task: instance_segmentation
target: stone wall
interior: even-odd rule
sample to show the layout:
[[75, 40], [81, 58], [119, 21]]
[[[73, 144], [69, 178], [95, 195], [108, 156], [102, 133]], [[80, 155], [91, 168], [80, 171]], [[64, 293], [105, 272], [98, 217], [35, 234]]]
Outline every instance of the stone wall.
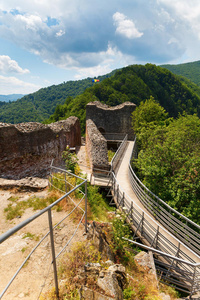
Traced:
[[93, 121], [89, 119], [86, 122], [86, 147], [92, 170], [96, 169], [94, 168], [105, 170], [109, 170], [108, 155], [107, 142], [106, 140], [97, 128]]
[[47, 125], [39, 123], [33, 122], [17, 124], [14, 125], [10, 124], [0, 123], [0, 177], [10, 179], [18, 179], [31, 176], [34, 177], [46, 177], [52, 160], [53, 158], [58, 165], [62, 159], [62, 153], [65, 149], [67, 145], [74, 147], [81, 144], [81, 133], [79, 120], [75, 117], [71, 117], [66, 120], [60, 121]]
[[87, 104], [86, 109], [86, 120], [90, 119], [94, 122], [97, 127], [101, 132], [110, 133], [115, 133], [124, 134], [124, 137], [128, 132], [128, 139], [132, 139], [134, 138], [134, 134], [131, 123], [131, 115], [134, 110], [135, 110], [136, 106], [136, 105], [130, 102], [126, 102], [120, 105], [114, 107], [110, 107], [97, 101], [93, 102], [91, 102]]

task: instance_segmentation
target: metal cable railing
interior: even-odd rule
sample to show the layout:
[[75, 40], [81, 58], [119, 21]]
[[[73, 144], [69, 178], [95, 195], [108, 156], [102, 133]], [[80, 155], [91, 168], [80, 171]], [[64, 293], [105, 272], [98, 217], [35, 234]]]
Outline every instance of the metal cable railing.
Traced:
[[112, 171], [116, 170], [117, 166], [118, 166], [120, 161], [122, 158], [124, 151], [125, 150], [128, 137], [128, 135], [126, 135], [120, 145], [114, 156], [111, 161], [111, 171]]
[[[171, 207], [149, 190], [139, 179], [136, 175], [132, 168], [131, 163], [129, 165], [129, 178], [133, 191], [144, 206], [154, 217], [161, 224], [170, 232], [191, 249], [199, 255], [200, 255], [200, 226], [195, 223]], [[136, 142], [134, 144], [132, 158], [135, 154]]]
[[[160, 275], [160, 280], [166, 284], [173, 286], [175, 285], [178, 290], [183, 291], [192, 295], [199, 291], [200, 291], [200, 264], [197, 264], [195, 260], [188, 256], [185, 250], [187, 250], [199, 261], [200, 257], [196, 253], [199, 251], [194, 251], [194, 242], [191, 248], [189, 243], [188, 246], [181, 242], [181, 239], [176, 235], [167, 231], [164, 227], [158, 223], [132, 200], [121, 187], [115, 176], [114, 172], [112, 172], [112, 194], [116, 204], [126, 215], [128, 221], [133, 229], [134, 232], [133, 241], [136, 237], [136, 235], [148, 245], [153, 248], [161, 252], [156, 254], [155, 255], [155, 263], [157, 271]], [[148, 193], [145, 199], [144, 195], [144, 191], [141, 191], [140, 186], [137, 182], [130, 181], [139, 200], [143, 194], [143, 197], [141, 202], [147, 206], [154, 217], [156, 211], [154, 207], [155, 203], [145, 200], [150, 198]], [[195, 234], [191, 240], [199, 243], [198, 235]], [[133, 171], [129, 163], [129, 174], [130, 180]], [[186, 236], [195, 230], [191, 229], [184, 232]], [[122, 154], [126, 146], [127, 141], [124, 141], [123, 148]], [[172, 219], [175, 221], [172, 214], [168, 222]], [[180, 226], [180, 219], [176, 221]], [[115, 171], [115, 167], [112, 166], [112, 170]], [[166, 214], [165, 218], [169, 218], [168, 214]], [[118, 156], [117, 161], [121, 160]], [[134, 155], [135, 148], [134, 147], [133, 153]], [[170, 227], [169, 223], [166, 227]], [[193, 221], [187, 220], [190, 221], [193, 225]], [[181, 228], [179, 228], [180, 232]]]
[[[65, 194], [47, 207], [41, 210], [27, 219], [17, 225], [1, 235], [0, 236], [0, 244], [1, 244], [14, 234], [27, 225], [35, 220], [39, 217], [46, 213], [48, 213], [49, 230], [37, 244], [32, 250], [22, 263], [3, 290], [0, 295], [0, 300], [4, 296], [6, 292], [9, 288], [12, 283], [24, 266], [29, 259], [35, 251], [48, 236], [50, 236], [51, 251], [52, 257], [52, 262], [54, 274], [55, 289], [56, 293], [57, 299], [59, 298], [59, 293], [57, 273], [57, 265], [56, 260], [69, 244], [75, 235], [83, 220], [85, 217], [85, 231], [87, 231], [87, 180], [70, 173], [68, 171], [64, 170], [51, 166], [51, 170], [62, 172], [65, 174], [76, 177], [81, 182], [75, 186], [71, 185], [70, 191], [66, 192], [66, 189], [62, 190]], [[82, 215], [78, 224], [74, 232], [60, 252], [56, 256], [54, 238], [53, 234], [53, 230], [57, 227], [67, 218], [78, 208], [82, 211]], [[52, 209], [64, 199], [68, 198], [69, 200], [70, 195], [78, 190], [82, 195], [82, 196], [78, 203], [72, 202], [74, 204], [74, 208], [61, 220], [54, 226], [52, 224]], [[53, 187], [53, 175], [51, 171], [50, 178], [51, 178], [50, 183]], [[84, 202], [85, 210], [79, 206]], [[84, 185], [85, 193], [80, 189]], [[64, 181], [66, 183], [65, 187], [69, 184]]]

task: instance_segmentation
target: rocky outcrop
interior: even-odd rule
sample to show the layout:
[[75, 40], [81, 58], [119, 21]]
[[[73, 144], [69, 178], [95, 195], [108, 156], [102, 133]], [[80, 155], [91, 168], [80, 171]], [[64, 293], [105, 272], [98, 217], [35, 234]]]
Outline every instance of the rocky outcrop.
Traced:
[[106, 140], [97, 128], [93, 121], [90, 119], [86, 121], [86, 147], [92, 170], [96, 169], [101, 170], [109, 170], [108, 155], [107, 142]]
[[[112, 299], [119, 300], [123, 300], [123, 290], [125, 286], [126, 282], [126, 278], [125, 267], [119, 264], [113, 264], [107, 268], [103, 268], [99, 263], [89, 263], [85, 265], [83, 272], [81, 272], [79, 276], [79, 280], [81, 279], [86, 284], [80, 288], [80, 299], [94, 299], [98, 300], [103, 299], [107, 300]], [[89, 282], [93, 282], [93, 289], [96, 286], [94, 290], [88, 288]]]
[[81, 133], [79, 120], [75, 117], [71, 117], [66, 120], [56, 122], [52, 124], [46, 125], [34, 122], [17, 124], [13, 125], [11, 124], [0, 123], [0, 177], [10, 179], [20, 179], [26, 177], [46, 177], [52, 160], [53, 158], [56, 163], [60, 163], [62, 159], [62, 153], [66, 148], [67, 145], [74, 147], [81, 144]]
[[155, 269], [155, 266], [152, 252], [146, 252], [142, 251], [140, 252], [136, 255], [135, 254], [134, 260], [137, 261], [138, 264], [146, 268], [147, 272], [150, 274], [154, 274], [154, 275], [157, 281], [156, 267]]
[[30, 191], [37, 190], [41, 190], [45, 189], [48, 185], [48, 179], [44, 179], [35, 177], [28, 177], [17, 180], [13, 180], [0, 178], [0, 189], [11, 189], [15, 188], [18, 190], [26, 190]]
[[118, 300], [123, 300], [123, 290], [126, 284], [126, 278], [125, 267], [120, 264], [115, 264], [113, 255], [108, 241], [107, 240], [105, 233], [109, 228], [110, 231], [110, 224], [106, 223], [99, 223], [94, 221], [88, 226], [87, 238], [92, 244], [101, 254], [101, 263], [89, 263], [85, 264], [84, 268], [74, 280], [82, 285], [79, 291], [80, 299], [103, 300], [109, 300], [113, 299]]
[[89, 225], [87, 233], [87, 239], [91, 241], [92, 241], [95, 246], [96, 249], [100, 252], [103, 259], [106, 260], [114, 261], [114, 256], [110, 247], [109, 242], [108, 242], [105, 234], [102, 229], [102, 224], [105, 228], [106, 226], [107, 225], [103, 223], [99, 224], [96, 222], [94, 221]]
[[110, 266], [106, 271], [105, 269], [100, 272], [97, 282], [97, 284], [103, 291], [104, 289], [105, 294], [114, 298], [118, 300], [123, 300], [123, 290], [125, 286], [126, 282], [126, 278], [125, 267], [119, 264], [117, 264]]

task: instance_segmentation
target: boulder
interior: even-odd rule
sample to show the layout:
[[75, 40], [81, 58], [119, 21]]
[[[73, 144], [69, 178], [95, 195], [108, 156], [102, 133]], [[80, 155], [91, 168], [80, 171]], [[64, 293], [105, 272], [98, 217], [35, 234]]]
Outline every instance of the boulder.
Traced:
[[103, 233], [101, 225], [94, 221], [89, 225], [87, 235], [87, 239], [92, 240], [94, 244], [100, 253], [101, 253], [102, 259], [114, 261], [114, 256], [109, 245], [109, 243], [104, 232]]

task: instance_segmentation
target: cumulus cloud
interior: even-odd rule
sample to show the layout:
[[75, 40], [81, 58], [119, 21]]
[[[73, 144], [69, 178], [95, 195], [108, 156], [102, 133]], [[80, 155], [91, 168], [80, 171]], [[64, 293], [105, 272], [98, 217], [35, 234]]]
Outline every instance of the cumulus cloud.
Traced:
[[[118, 61], [118, 68], [120, 68], [129, 65], [134, 62], [133, 57], [129, 55], [125, 55], [116, 48], [109, 44], [107, 49], [104, 53], [104, 51], [98, 53], [98, 55], [99, 63], [95, 66], [87, 67], [81, 68], [83, 67], [75, 68], [76, 72], [77, 70], [77, 76], [76, 74], [75, 79], [79, 79], [89, 77], [95, 77], [97, 76], [106, 74], [110, 72], [114, 69], [116, 68], [115, 62]], [[92, 58], [96, 61], [98, 60], [94, 57], [98, 56], [94, 53], [93, 54], [94, 58]], [[88, 59], [89, 57], [91, 55], [88, 55]]]
[[139, 38], [143, 35], [143, 33], [138, 31], [138, 30], [135, 25], [133, 21], [127, 18], [124, 14], [117, 12], [113, 15], [113, 17], [114, 23], [116, 27], [116, 33], [124, 36], [130, 39]]
[[60, 37], [64, 35], [65, 33], [65, 31], [61, 29], [57, 32], [56, 33], [56, 37]]
[[28, 69], [22, 69], [15, 60], [12, 60], [9, 56], [5, 55], [0, 55], [0, 71], [4, 73], [11, 73], [26, 74], [30, 72]]
[[[51, 64], [60, 68], [80, 70], [79, 74], [83, 74], [88, 67], [88, 73], [92, 72], [95, 67], [101, 72], [101, 68], [107, 70], [118, 67], [121, 62], [140, 63], [148, 62], [159, 63], [169, 62], [179, 57], [189, 50], [194, 53], [199, 46], [198, 41], [192, 43], [191, 39], [198, 39], [200, 32], [200, 5], [197, 0], [175, 0], [161, 0], [145, 1], [137, 0], [133, 2], [125, 0], [97, 1], [87, 0], [83, 6], [81, 0], [72, 1], [66, 0], [51, 1], [47, 0], [40, 1], [36, 0], [29, 1], [25, 0], [18, 0], [17, 5], [15, 0], [1, 0], [0, 5], [0, 37], [7, 40], [24, 49], [38, 56], [46, 63]], [[109, 54], [114, 51], [114, 55]]]
[[175, 0], [177, 1], [169, 0], [159, 0], [159, 4], [160, 3], [165, 6], [165, 9], [167, 9], [175, 16], [177, 20], [184, 22], [187, 28], [191, 28], [190, 29], [195, 36], [199, 39], [200, 39], [200, 2], [197, 0], [193, 0], [189, 1], [185, 0]]
[[13, 77], [9, 77], [1, 76], [0, 74], [0, 88], [1, 94], [5, 94], [4, 95], [16, 93], [23, 94], [27, 94], [36, 91], [40, 88], [40, 86], [30, 83], [17, 79], [19, 78]]

